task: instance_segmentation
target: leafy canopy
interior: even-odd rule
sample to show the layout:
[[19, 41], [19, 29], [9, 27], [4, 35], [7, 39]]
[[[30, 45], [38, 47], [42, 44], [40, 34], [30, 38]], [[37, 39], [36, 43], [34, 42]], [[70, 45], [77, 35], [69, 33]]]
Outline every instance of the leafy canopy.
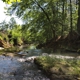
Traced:
[[20, 2], [22, 0], [3, 0], [1, 1], [8, 3], [6, 4], [10, 4], [14, 2]]

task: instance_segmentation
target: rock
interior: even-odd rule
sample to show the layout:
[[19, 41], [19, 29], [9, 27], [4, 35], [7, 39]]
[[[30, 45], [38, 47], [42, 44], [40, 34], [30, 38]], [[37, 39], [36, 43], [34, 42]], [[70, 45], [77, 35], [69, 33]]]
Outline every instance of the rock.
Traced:
[[80, 80], [80, 76], [79, 78], [76, 79], [79, 80]]
[[50, 76], [50, 80], [75, 80], [79, 80], [75, 78], [77, 77], [74, 76], [68, 75], [59, 75], [53, 74]]
[[59, 70], [60, 69], [56, 67], [52, 67], [50, 70], [50, 73], [53, 74], [60, 74]]
[[2, 47], [0, 47], [0, 50], [5, 49]]
[[42, 56], [49, 56], [48, 53], [42, 53]]

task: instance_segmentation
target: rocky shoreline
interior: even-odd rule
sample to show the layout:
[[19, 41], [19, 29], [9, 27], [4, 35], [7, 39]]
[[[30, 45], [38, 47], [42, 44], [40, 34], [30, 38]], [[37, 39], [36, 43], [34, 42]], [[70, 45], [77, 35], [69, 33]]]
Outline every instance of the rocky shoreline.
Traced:
[[[45, 61], [45, 59], [43, 61], [42, 58], [36, 58], [34, 59], [34, 62], [37, 65], [38, 68], [41, 69], [50, 78], [50, 80], [80, 80], [80, 75], [79, 74], [80, 73], [80, 69], [79, 68], [80, 66], [79, 65], [77, 66], [77, 64], [75, 65], [75, 63], [74, 64], [72, 63], [72, 65], [65, 62], [65, 61], [60, 61], [60, 62], [59, 61], [58, 62], [56, 61], [53, 62], [52, 64], [54, 65], [50, 65], [50, 64], [48, 64], [48, 62]], [[80, 61], [79, 62], [80, 62]], [[76, 62], [77, 63], [77, 62]], [[73, 65], [73, 66], [72, 66]], [[75, 65], [75, 66], [74, 65]], [[76, 68], [76, 69], [75, 69]]]

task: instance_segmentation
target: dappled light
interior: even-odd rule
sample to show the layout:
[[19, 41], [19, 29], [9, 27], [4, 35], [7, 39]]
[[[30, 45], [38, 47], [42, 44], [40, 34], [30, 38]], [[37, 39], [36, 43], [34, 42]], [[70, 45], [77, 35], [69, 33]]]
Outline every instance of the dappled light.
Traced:
[[79, 70], [80, 64], [80, 1], [78, 0], [1, 0], [0, 3], [1, 3], [0, 14], [1, 15], [0, 18], [0, 80], [79, 80], [80, 78], [80, 68]]

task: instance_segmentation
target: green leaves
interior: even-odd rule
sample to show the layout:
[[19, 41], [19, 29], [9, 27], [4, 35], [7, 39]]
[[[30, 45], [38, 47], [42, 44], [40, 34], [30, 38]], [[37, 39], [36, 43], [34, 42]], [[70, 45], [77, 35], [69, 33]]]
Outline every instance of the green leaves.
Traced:
[[[49, 40], [51, 39], [56, 37], [54, 36], [59, 36], [65, 33], [67, 34], [69, 32], [70, 28], [70, 8], [69, 3], [70, 5], [69, 1], [65, 0], [4, 0], [2, 1], [6, 2], [10, 4], [11, 3], [10, 9], [9, 7], [8, 9], [8, 13], [12, 14], [15, 13], [15, 15], [16, 15], [23, 20], [25, 26], [24, 29], [22, 28], [24, 36], [27, 40], [34, 41], [38, 41], [43, 42], [41, 41], [46, 42], [44, 41]], [[76, 28], [75, 24], [76, 26], [77, 17], [77, 10], [75, 8], [76, 6], [74, 2], [72, 4], [73, 11], [71, 12], [76, 12], [76, 13], [72, 14], [72, 19], [76, 18], [75, 19], [75, 20], [72, 21], [74, 22], [73, 24], [74, 28], [73, 26], [74, 29], [73, 30], [77, 29]]]
[[8, 4], [12, 4], [14, 2], [20, 2], [22, 0], [2, 0], [2, 1], [7, 3]]

